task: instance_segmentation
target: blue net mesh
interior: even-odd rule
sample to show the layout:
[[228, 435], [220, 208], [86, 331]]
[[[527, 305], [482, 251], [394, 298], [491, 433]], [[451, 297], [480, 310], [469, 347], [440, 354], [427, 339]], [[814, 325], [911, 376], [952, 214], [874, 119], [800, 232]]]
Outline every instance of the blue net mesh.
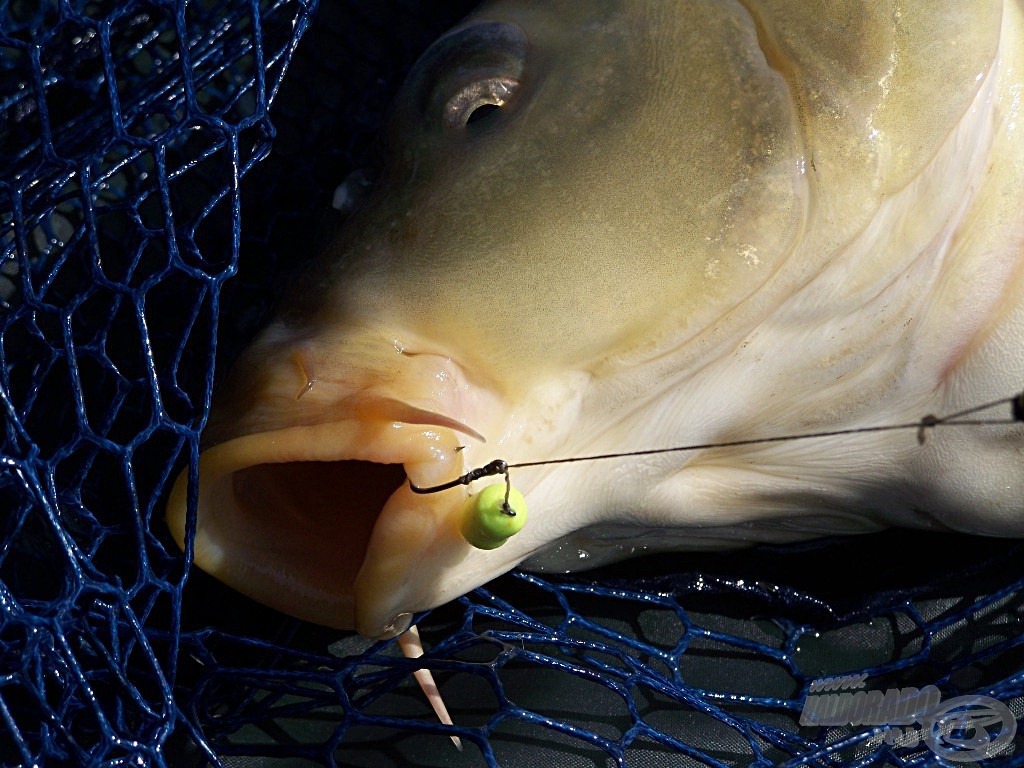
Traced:
[[[161, 505], [175, 472], [194, 465], [214, 379], [266, 319], [283, 278], [304, 263], [334, 184], [372, 155], [372, 136], [391, 94], [420, 50], [471, 6], [469, 0], [436, 9], [412, 3], [216, 2], [0, 2], [0, 392], [4, 442], [0, 470], [0, 765], [279, 766], [493, 765], [514, 766], [952, 765], [950, 756], [919, 740], [913, 727], [800, 724], [822, 678], [860, 673], [873, 691], [937, 685], [945, 698], [972, 693], [999, 700], [1020, 720], [1024, 706], [1024, 546], [1012, 542], [896, 532], [730, 555], [662, 557], [578, 576], [511, 574], [419, 620], [429, 653], [414, 664], [389, 645], [295, 621], [249, 601], [190, 568], [164, 529]], [[452, 728], [438, 724], [411, 675], [420, 666], [433, 670], [455, 722]], [[987, 765], [1024, 765], [1021, 734]]]

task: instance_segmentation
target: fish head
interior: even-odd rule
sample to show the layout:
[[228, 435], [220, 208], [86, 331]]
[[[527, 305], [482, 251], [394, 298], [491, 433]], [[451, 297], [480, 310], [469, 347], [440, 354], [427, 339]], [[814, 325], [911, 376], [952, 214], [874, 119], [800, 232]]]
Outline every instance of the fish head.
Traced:
[[[167, 520], [184, 545], [189, 494], [198, 498], [194, 559], [202, 568], [254, 598], [301, 618], [378, 637], [402, 632], [414, 612], [437, 606], [594, 526], [627, 524], [642, 529], [740, 525], [758, 514], [781, 514], [778, 498], [754, 506], [711, 461], [690, 466], [687, 483], [665, 485], [684, 465], [677, 457], [516, 469], [516, 463], [741, 436], [771, 406], [779, 429], [837, 422], [851, 415], [816, 393], [891, 340], [903, 317], [886, 318], [839, 350], [800, 349], [805, 326], [827, 335], [829, 319], [848, 311], [838, 288], [851, 272], [840, 256], [869, 234], [883, 202], [924, 179], [937, 217], [962, 199], [961, 166], [930, 167], [982, 90], [999, 41], [999, 2], [904, 12], [912, 37], [874, 2], [850, 2], [815, 10], [803, 3], [712, 3], [604, 2], [488, 2], [422, 56], [398, 95], [385, 131], [388, 161], [367, 203], [336, 232], [284, 301], [280, 315], [239, 360], [217, 398], [205, 435], [196, 488], [183, 472], [171, 493]], [[464, 511], [492, 477], [427, 495], [410, 487], [440, 485], [498, 457], [512, 464], [511, 479], [530, 507], [526, 528], [497, 549], [479, 550], [461, 534]], [[887, 279], [885, 249], [903, 253], [936, 233], [897, 228], [901, 243], [864, 244], [866, 267], [846, 284], [852, 297], [869, 293]], [[959, 45], [957, 57], [939, 52], [926, 36], [937, 29]], [[893, 389], [886, 383], [856, 400], [862, 410], [877, 406]], [[586, 566], [584, 549], [571, 547], [554, 568]], [[814, 497], [804, 488], [785, 495], [788, 505]], [[766, 317], [787, 341], [766, 338]]]

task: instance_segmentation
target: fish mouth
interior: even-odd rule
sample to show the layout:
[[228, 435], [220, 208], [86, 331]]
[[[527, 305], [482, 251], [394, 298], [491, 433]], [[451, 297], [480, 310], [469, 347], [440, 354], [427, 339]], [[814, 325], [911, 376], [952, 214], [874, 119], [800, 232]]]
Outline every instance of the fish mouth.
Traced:
[[[306, 585], [322, 583], [320, 589], [327, 593], [335, 591], [338, 585], [353, 585], [363, 562], [373, 527], [390, 497], [406, 480], [404, 465], [355, 460], [307, 461], [255, 465], [233, 473], [230, 479], [232, 502], [225, 507], [238, 521], [223, 520], [225, 527], [245, 528], [249, 547], [258, 542], [261, 559], [279, 558], [283, 548], [288, 552], [288, 569], [293, 575], [299, 566], [308, 572], [300, 580]], [[343, 609], [336, 620], [347, 624], [350, 620]], [[320, 610], [315, 615], [319, 620], [334, 618]], [[284, 607], [293, 613], [297, 607], [289, 600]], [[266, 595], [261, 593], [260, 598], [266, 603]]]
[[[450, 551], [458, 534], [456, 515], [467, 493], [443, 493], [444, 498], [414, 496], [408, 482], [429, 486], [461, 475], [459, 421], [410, 406], [397, 409], [408, 419], [413, 412], [415, 424], [386, 418], [367, 419], [365, 409], [355, 419], [280, 429], [235, 437], [205, 450], [200, 457], [194, 560], [200, 568], [251, 598], [295, 617], [344, 630], [358, 626], [374, 637], [388, 633], [389, 622], [375, 618], [391, 611], [390, 605], [401, 596], [385, 586], [405, 583], [420, 564], [402, 554], [439, 536]], [[188, 493], [187, 468], [175, 482], [167, 507], [167, 524], [184, 549]], [[358, 620], [357, 602], [376, 617], [368, 623]], [[433, 605], [415, 605], [404, 610], [425, 610]], [[398, 515], [403, 521], [389, 526], [388, 519]], [[373, 574], [361, 579], [364, 569]]]

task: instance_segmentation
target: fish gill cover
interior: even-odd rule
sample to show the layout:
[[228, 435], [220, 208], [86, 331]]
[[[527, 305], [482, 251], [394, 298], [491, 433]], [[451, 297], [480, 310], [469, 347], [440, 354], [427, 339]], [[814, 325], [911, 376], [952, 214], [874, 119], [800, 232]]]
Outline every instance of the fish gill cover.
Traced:
[[[1024, 765], [1020, 732], [992, 754], [970, 751], [999, 727], [960, 725], [929, 737], [889, 692], [985, 695], [1020, 720], [1024, 703], [1024, 550], [1019, 543], [899, 532], [733, 555], [662, 558], [572, 578], [514, 573], [420, 620], [428, 655], [413, 664], [393, 646], [298, 622], [252, 603], [189, 568], [162, 524], [162, 503], [176, 470], [194, 465], [214, 379], [265, 319], [284, 275], [305, 259], [334, 184], [366, 159], [386, 103], [419, 51], [473, 4], [338, 3], [292, 0], [237, 2], [0, 1], [0, 402], [0, 765], [52, 766], [549, 765], [923, 765], [985, 759], [985, 765]], [[456, 726], [438, 724], [411, 677], [416, 667], [433, 669]], [[849, 709], [857, 691], [876, 691], [873, 711]]]

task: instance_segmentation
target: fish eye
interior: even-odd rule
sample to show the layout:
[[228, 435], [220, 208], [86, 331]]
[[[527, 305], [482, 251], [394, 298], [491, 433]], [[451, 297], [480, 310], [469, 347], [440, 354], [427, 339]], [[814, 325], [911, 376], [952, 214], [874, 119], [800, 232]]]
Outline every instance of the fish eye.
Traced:
[[482, 121], [502, 108], [519, 85], [518, 81], [508, 77], [494, 77], [471, 83], [460, 90], [446, 103], [444, 110], [444, 121], [449, 127], [458, 128]]
[[427, 50], [414, 67], [405, 87], [410, 90], [423, 118], [447, 130], [460, 131], [471, 125], [488, 121], [510, 103], [521, 85], [528, 45], [525, 33], [515, 24], [489, 21], [475, 23], [455, 30], [439, 39]]

